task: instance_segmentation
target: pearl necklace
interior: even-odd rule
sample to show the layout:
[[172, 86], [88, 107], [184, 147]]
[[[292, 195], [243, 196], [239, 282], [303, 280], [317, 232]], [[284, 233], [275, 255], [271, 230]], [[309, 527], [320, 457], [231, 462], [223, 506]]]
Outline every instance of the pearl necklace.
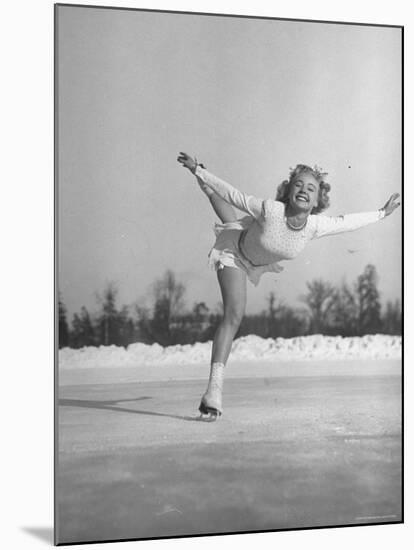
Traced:
[[298, 227], [294, 226], [290, 223], [288, 218], [286, 217], [285, 219], [287, 226], [291, 229], [295, 231], [297, 231], [301, 230], [306, 226], [308, 219], [306, 218], [305, 222], [300, 226]]

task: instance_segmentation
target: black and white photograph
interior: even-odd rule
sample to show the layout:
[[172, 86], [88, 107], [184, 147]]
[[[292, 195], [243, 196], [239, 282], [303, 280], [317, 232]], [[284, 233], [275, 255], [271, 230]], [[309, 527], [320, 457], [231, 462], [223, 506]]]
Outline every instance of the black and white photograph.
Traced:
[[403, 249], [403, 26], [394, 24], [356, 23], [215, 13], [185, 12], [60, 4], [54, 5], [56, 323], [55, 400], [55, 545], [403, 523]]

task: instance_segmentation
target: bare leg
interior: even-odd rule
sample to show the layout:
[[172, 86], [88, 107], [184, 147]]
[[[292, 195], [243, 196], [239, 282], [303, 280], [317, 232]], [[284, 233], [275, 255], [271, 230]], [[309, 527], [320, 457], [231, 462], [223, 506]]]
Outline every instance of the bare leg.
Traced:
[[211, 361], [225, 364], [230, 353], [233, 340], [240, 326], [245, 311], [246, 303], [246, 274], [242, 271], [238, 269], [229, 267], [224, 267], [224, 269], [218, 270], [217, 274], [221, 290], [223, 301], [223, 318], [219, 325], [214, 338]]
[[209, 197], [212, 206], [215, 212], [222, 222], [225, 223], [237, 220], [237, 217], [234, 208], [225, 201], [216, 193], [215, 193]]
[[222, 393], [223, 389], [225, 364], [230, 353], [233, 340], [239, 327], [244, 314], [246, 301], [246, 274], [237, 268], [224, 267], [224, 269], [218, 271], [218, 277], [223, 299], [224, 313], [223, 318], [217, 330], [214, 338], [211, 363], [210, 375], [207, 389], [201, 400], [199, 409], [202, 415], [206, 415], [211, 419], [215, 419], [222, 414]]
[[207, 195], [214, 210], [217, 215], [223, 223], [234, 221], [237, 219], [236, 213], [233, 207], [230, 205], [216, 193], [201, 181], [203, 180], [196, 178], [203, 192]]

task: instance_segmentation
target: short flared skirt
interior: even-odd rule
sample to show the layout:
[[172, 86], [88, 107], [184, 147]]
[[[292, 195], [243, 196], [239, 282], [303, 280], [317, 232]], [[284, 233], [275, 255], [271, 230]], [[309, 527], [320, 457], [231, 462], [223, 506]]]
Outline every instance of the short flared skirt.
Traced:
[[280, 272], [284, 268], [276, 263], [267, 265], [255, 266], [246, 258], [240, 249], [239, 243], [242, 232], [253, 222], [249, 216], [236, 221], [222, 224], [216, 223], [214, 227], [214, 232], [216, 236], [216, 240], [208, 255], [208, 261], [210, 268], [217, 271], [226, 267], [230, 267], [238, 269], [245, 272], [251, 283], [257, 286], [260, 281], [261, 275], [266, 272]]

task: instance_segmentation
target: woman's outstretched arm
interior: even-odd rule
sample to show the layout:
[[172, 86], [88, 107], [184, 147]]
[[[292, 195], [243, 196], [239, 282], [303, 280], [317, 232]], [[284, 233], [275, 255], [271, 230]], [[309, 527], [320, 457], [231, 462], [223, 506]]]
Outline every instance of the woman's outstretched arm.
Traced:
[[394, 193], [382, 208], [376, 211], [370, 212], [366, 212], [334, 217], [319, 215], [314, 216], [316, 221], [314, 238], [337, 234], [355, 230], [376, 222], [391, 214], [400, 204], [398, 201], [400, 194]]
[[185, 153], [181, 153], [177, 159], [182, 165], [188, 169], [200, 180], [226, 201], [229, 204], [247, 213], [256, 218], [260, 217], [263, 211], [263, 200], [246, 194], [241, 192], [228, 183], [215, 176], [202, 167], [193, 159]]

